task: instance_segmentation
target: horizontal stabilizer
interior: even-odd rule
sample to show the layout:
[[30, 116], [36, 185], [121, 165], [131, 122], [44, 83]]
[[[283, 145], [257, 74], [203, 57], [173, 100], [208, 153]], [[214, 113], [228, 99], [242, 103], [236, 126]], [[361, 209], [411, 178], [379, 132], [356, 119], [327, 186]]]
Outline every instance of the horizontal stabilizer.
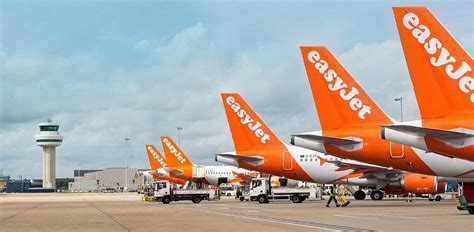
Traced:
[[215, 155], [215, 159], [216, 161], [235, 166], [238, 166], [239, 161], [247, 163], [247, 164], [255, 166], [260, 165], [264, 163], [264, 161], [263, 157], [257, 155], [253, 156], [243, 156], [232, 154], [224, 153], [222, 154], [217, 154]]
[[293, 135], [292, 138], [297, 138], [309, 141], [310, 142], [318, 143], [323, 144], [328, 144], [346, 151], [353, 151], [361, 149], [363, 145], [363, 143], [362, 139], [354, 137], [340, 138], [330, 137], [311, 134], [300, 134], [298, 135]]
[[459, 148], [469, 146], [474, 144], [474, 135], [473, 131], [461, 128], [453, 131], [419, 127], [406, 125], [389, 125], [387, 126], [382, 126], [383, 128], [387, 128], [403, 133], [414, 135], [419, 137], [432, 138], [449, 145], [455, 147]]
[[182, 170], [168, 167], [164, 167], [166, 168], [162, 168], [167, 172], [175, 175], [183, 175], [184, 173], [184, 171]]

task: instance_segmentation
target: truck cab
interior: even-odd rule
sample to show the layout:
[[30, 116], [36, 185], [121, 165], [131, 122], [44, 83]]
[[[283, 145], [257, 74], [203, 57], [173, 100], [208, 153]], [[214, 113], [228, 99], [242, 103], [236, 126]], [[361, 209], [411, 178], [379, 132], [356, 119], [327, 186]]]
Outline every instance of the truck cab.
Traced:
[[258, 197], [258, 196], [265, 195], [269, 195], [269, 189], [270, 187], [267, 180], [263, 178], [258, 178], [251, 180], [249, 188], [248, 193], [249, 196], [251, 201], [256, 201]]
[[163, 196], [171, 195], [171, 192], [172, 190], [170, 182], [166, 181], [159, 181], [154, 184], [154, 196], [160, 198], [165, 197]]

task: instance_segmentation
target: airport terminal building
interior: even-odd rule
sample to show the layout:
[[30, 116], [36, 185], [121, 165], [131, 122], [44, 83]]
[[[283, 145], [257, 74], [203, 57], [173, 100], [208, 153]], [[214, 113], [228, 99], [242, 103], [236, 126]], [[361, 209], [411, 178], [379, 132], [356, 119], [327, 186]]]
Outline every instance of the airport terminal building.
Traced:
[[121, 190], [125, 188], [131, 191], [136, 191], [144, 183], [144, 179], [143, 175], [138, 175], [139, 172], [144, 171], [143, 169], [118, 167], [114, 167], [110, 168], [106, 168], [102, 170], [74, 170], [74, 181], [69, 183], [69, 191], [114, 191]]

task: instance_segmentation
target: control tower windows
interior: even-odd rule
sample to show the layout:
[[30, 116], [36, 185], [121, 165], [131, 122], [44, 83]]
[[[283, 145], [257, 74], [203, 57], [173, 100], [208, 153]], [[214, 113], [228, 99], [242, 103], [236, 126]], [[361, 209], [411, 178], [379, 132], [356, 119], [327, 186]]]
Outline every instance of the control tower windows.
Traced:
[[40, 126], [40, 131], [58, 131], [59, 127], [59, 126], [46, 125], [44, 126]]

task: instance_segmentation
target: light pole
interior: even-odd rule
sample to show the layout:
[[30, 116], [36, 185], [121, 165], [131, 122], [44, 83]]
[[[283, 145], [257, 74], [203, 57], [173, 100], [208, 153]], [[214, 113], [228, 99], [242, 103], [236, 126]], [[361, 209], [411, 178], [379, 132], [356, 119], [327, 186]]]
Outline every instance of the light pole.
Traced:
[[81, 172], [81, 164], [83, 164], [79, 162], [78, 164], [79, 168], [78, 173], [78, 191], [80, 191], [81, 185], [81, 174], [80, 176]]
[[21, 183], [21, 192], [24, 192], [23, 178], [21, 174], [19, 176]]
[[126, 148], [126, 165], [125, 180], [125, 184], [126, 184], [125, 188], [128, 192], [128, 159], [129, 145], [129, 141], [132, 141], [130, 140], [132, 139], [128, 138], [123, 139], [125, 140]]
[[401, 122], [403, 122], [403, 100], [406, 98], [400, 97], [393, 100], [401, 102], [400, 103], [400, 112]]
[[180, 146], [180, 132], [183, 128], [178, 126], [177, 128], [178, 134], [178, 146]]

